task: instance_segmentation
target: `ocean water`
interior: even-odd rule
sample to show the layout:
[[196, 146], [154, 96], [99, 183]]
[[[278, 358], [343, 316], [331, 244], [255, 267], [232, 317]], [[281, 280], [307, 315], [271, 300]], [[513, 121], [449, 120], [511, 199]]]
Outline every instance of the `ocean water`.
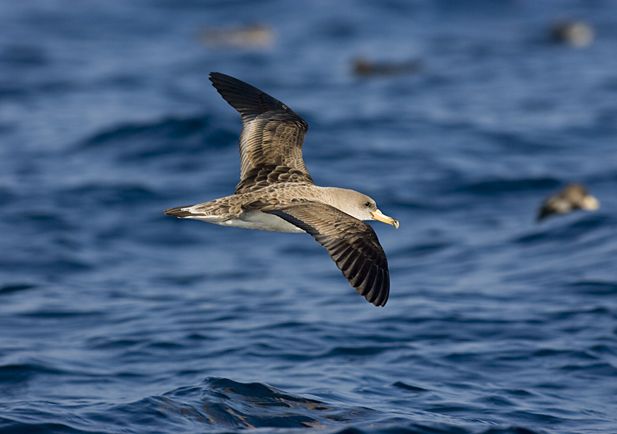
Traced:
[[[0, 2], [0, 312], [0, 433], [175, 433], [179, 432], [380, 433], [613, 433], [617, 431], [617, 3], [609, 1], [350, 1], [331, 2], [151, 0], [113, 1], [32, 0]], [[241, 230], [164, 217], [162, 209], [228, 195], [238, 181], [240, 119], [208, 83], [209, 71], [225, 72], [250, 82], [285, 102], [310, 123], [303, 154], [316, 183], [354, 188], [375, 197], [384, 212], [401, 220], [400, 230], [373, 224], [390, 261], [392, 292], [386, 308], [374, 308], [352, 290], [323, 249], [307, 236]], [[602, 203], [601, 210], [535, 222], [536, 209], [546, 196], [570, 181], [584, 182]], [[253, 24], [272, 27], [272, 46], [217, 46], [199, 39], [201, 31]], [[551, 43], [546, 33], [553, 22], [567, 17], [591, 22], [597, 32], [593, 45], [579, 49]], [[351, 72], [354, 57], [386, 62], [421, 61], [417, 73], [359, 78]]]

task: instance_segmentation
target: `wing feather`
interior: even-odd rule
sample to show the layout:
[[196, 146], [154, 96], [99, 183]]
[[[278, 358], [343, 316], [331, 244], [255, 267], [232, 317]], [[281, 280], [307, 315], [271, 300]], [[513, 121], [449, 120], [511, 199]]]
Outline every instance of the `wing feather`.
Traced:
[[241, 114], [243, 128], [240, 139], [241, 168], [240, 181], [236, 187], [236, 193], [242, 193], [279, 182], [292, 182], [313, 183], [305, 166], [302, 154], [302, 146], [308, 127], [306, 122], [285, 104], [253, 86], [227, 75], [214, 72], [210, 74], [210, 79], [216, 89], [227, 102]]

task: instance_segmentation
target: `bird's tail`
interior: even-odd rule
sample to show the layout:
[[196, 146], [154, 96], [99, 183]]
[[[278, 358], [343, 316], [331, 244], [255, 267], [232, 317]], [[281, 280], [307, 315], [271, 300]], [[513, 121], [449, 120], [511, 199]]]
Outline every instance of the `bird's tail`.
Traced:
[[232, 218], [237, 218], [242, 211], [241, 207], [232, 208], [234, 196], [228, 196], [208, 202], [191, 205], [176, 207], [165, 210], [165, 214], [174, 217], [200, 220], [212, 223], [220, 222]]
[[214, 201], [199, 204], [176, 207], [165, 210], [165, 214], [174, 217], [186, 219], [194, 219], [214, 223], [224, 221], [228, 218], [230, 218], [229, 211], [229, 207], [226, 202], [226, 198], [222, 198]]
[[190, 206], [182, 206], [180, 207], [176, 207], [167, 209], [164, 211], [165, 215], [173, 216], [175, 217], [182, 218], [186, 218], [194, 215], [195, 214], [190, 211], [189, 212]]

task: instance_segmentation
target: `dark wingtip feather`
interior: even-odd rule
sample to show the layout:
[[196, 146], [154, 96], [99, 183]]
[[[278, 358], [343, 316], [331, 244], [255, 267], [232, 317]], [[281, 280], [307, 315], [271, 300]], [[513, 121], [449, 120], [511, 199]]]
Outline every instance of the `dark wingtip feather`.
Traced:
[[537, 215], [536, 216], [536, 222], [539, 223], [541, 222], [552, 215], [556, 213], [554, 209], [551, 208], [551, 206], [545, 203], [542, 206], [538, 211]]
[[229, 75], [218, 72], [211, 72], [209, 75], [209, 79], [213, 85], [218, 91], [220, 87], [221, 88], [232, 87], [235, 85], [242, 84], [249, 86], [248, 84], [241, 81]]
[[379, 307], [384, 307], [388, 301], [389, 295], [389, 285], [390, 287], [389, 276], [385, 270], [381, 269], [378, 272], [378, 277], [375, 283], [376, 285], [380, 286], [380, 289], [375, 300], [373, 304]]
[[389, 294], [389, 275], [382, 270], [375, 266], [371, 266], [371, 271], [361, 286], [356, 289], [365, 297], [365, 299], [377, 307], [383, 307], [387, 302]]
[[215, 88], [222, 97], [235, 109], [241, 114], [243, 121], [250, 121], [259, 115], [269, 112], [276, 112], [283, 113], [289, 116], [294, 120], [300, 122], [305, 130], [309, 127], [304, 120], [303, 120], [285, 104], [270, 95], [251, 85], [234, 77], [218, 72], [210, 72], [209, 78]]
[[285, 106], [279, 101], [255, 87], [245, 82], [225, 74], [217, 72], [212, 72], [209, 76], [210, 81], [221, 96], [234, 108], [240, 113], [243, 119], [249, 120], [258, 115], [269, 111], [283, 109]]

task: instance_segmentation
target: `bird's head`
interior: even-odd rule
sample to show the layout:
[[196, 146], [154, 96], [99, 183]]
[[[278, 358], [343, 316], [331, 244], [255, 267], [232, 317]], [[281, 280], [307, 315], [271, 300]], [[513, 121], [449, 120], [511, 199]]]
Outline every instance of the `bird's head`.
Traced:
[[600, 205], [599, 200], [594, 196], [590, 195], [586, 195], [580, 202], [580, 208], [584, 210], [588, 210], [591, 211], [599, 209]]
[[376, 220], [393, 226], [398, 229], [399, 227], [399, 221], [382, 213], [378, 208], [375, 200], [367, 195], [352, 190], [340, 189], [334, 189], [334, 201], [333, 205], [344, 212], [362, 221]]
[[581, 209], [585, 210], [592, 211], [599, 209], [600, 204], [598, 199], [594, 195], [589, 194], [586, 188], [579, 184], [572, 184], [567, 186], [565, 190], [566, 197], [569, 199], [575, 209]]

